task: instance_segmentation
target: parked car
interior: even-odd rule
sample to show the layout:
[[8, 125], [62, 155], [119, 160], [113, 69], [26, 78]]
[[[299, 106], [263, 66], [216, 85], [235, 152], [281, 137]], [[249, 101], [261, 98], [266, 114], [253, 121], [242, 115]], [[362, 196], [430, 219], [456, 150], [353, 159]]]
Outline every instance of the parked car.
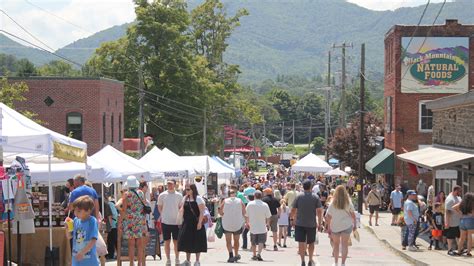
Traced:
[[274, 146], [277, 147], [284, 147], [288, 146], [288, 143], [283, 141], [276, 141], [275, 143], [274, 141]]
[[258, 167], [265, 168], [267, 167], [267, 162], [263, 160], [259, 159], [258, 158], [257, 163]]

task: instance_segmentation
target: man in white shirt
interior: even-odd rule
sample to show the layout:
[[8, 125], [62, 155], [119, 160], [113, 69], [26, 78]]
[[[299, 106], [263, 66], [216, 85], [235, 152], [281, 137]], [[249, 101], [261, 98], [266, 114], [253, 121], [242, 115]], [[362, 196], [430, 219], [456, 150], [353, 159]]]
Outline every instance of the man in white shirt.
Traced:
[[391, 209], [392, 215], [392, 221], [391, 226], [396, 226], [397, 225], [398, 217], [401, 212], [403, 204], [403, 194], [401, 191], [401, 187], [400, 185], [396, 185], [396, 189], [395, 190], [391, 192], [390, 199], [390, 204], [389, 209]]
[[[246, 211], [245, 205], [243, 204], [242, 200], [236, 197], [236, 191], [232, 189], [229, 192], [229, 198], [225, 199], [222, 203], [219, 209], [219, 213], [222, 217], [222, 224], [224, 231], [226, 242], [227, 249], [229, 253], [229, 258], [227, 262], [231, 263], [236, 262], [242, 257], [238, 254], [239, 248], [239, 244], [240, 234], [242, 234], [245, 221]], [[234, 240], [234, 244], [232, 246], [232, 236]]]
[[167, 260], [166, 266], [171, 266], [170, 253], [170, 247], [171, 237], [173, 240], [174, 250], [176, 259], [175, 264], [180, 266], [179, 259], [179, 253], [178, 249], [177, 242], [179, 231], [178, 223], [177, 218], [179, 210], [182, 204], [183, 196], [175, 191], [176, 181], [172, 179], [167, 181], [167, 190], [159, 195], [157, 204], [160, 215], [161, 222], [162, 224], [163, 238], [165, 246], [165, 252]]
[[[247, 215], [246, 220], [247, 222], [246, 227], [248, 225], [251, 236], [251, 240], [253, 256], [252, 259], [253, 260], [263, 261], [261, 254], [267, 235], [267, 225], [270, 226], [269, 222], [270, 222], [271, 213], [269, 207], [266, 203], [262, 201], [262, 192], [257, 190], [254, 195], [255, 201], [249, 202], [246, 208]], [[257, 244], [258, 246], [258, 254], [257, 251]]]

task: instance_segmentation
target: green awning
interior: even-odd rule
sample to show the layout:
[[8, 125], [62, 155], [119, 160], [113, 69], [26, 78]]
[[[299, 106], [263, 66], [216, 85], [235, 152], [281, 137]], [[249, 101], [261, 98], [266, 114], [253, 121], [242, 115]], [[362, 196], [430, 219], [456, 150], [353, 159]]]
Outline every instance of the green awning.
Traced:
[[381, 151], [368, 161], [365, 165], [366, 170], [373, 174], [393, 174], [394, 172], [394, 153], [392, 150], [388, 149], [384, 149]]

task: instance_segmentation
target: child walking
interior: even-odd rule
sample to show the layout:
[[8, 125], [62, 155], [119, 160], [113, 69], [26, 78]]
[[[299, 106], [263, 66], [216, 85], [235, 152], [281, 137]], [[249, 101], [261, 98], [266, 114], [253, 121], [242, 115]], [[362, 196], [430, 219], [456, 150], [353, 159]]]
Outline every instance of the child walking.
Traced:
[[[433, 226], [432, 234], [432, 238], [434, 239], [435, 243], [435, 250], [439, 250], [443, 249], [439, 246], [439, 242], [442, 241], [442, 238], [444, 226], [444, 216], [441, 210], [441, 203], [437, 201], [434, 205], [434, 211], [432, 217], [432, 228]], [[431, 249], [433, 239], [431, 240], [430, 247]]]
[[77, 198], [73, 203], [75, 217], [73, 221], [73, 227], [72, 232], [66, 223], [65, 225], [68, 239], [73, 239], [72, 258], [72, 266], [98, 266], [99, 263], [96, 251], [96, 242], [98, 238], [98, 224], [96, 218], [90, 215], [94, 207], [94, 202], [88, 195]]
[[[287, 232], [289, 217], [289, 209], [286, 205], [285, 199], [281, 199], [283, 200], [280, 200], [280, 207], [278, 211], [278, 220], [279, 232], [278, 245], [281, 247], [285, 248], [287, 247], [286, 243], [287, 237]], [[283, 243], [283, 247], [281, 244], [281, 240], [283, 237], [284, 242]]]

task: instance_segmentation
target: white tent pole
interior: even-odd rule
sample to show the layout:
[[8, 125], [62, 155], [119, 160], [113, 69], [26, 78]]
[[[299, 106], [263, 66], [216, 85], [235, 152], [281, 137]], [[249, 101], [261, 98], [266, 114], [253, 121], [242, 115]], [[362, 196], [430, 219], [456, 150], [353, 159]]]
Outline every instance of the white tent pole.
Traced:
[[104, 200], [105, 202], [104, 195], [104, 183], [101, 183], [101, 193], [102, 201], [101, 199], [102, 211], [102, 216], [101, 214], [102, 218], [104, 214], [104, 209], [105, 211], [104, 206], [105, 206], [104, 203], [105, 205]]
[[[53, 249], [52, 242], [53, 242], [52, 237], [52, 193], [51, 174], [51, 154], [48, 154], [48, 176], [49, 174], [48, 182], [49, 200], [48, 198], [49, 216], [49, 233], [50, 249], [51, 254], [52, 252], [52, 247]], [[53, 259], [52, 256], [51, 259]]]

